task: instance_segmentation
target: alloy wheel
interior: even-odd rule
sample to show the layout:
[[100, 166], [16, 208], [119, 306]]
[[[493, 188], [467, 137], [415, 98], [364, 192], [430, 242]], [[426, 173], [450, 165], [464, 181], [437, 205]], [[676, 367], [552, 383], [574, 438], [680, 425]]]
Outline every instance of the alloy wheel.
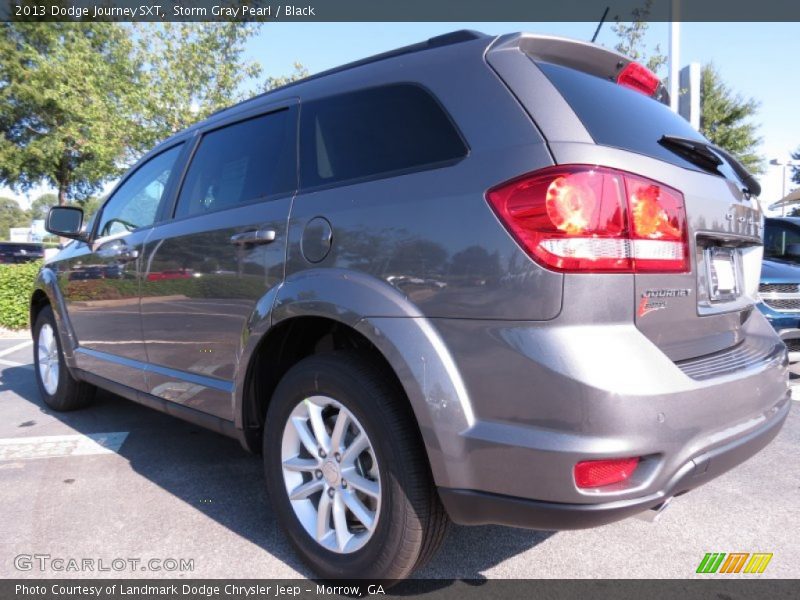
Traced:
[[357, 551], [371, 539], [377, 525], [381, 503], [381, 487], [379, 466], [373, 446], [365, 430], [353, 413], [337, 400], [324, 396], [312, 396], [295, 405], [284, 427], [281, 449], [282, 475], [292, 508], [305, 530], [318, 544], [333, 552], [345, 554]]
[[55, 336], [54, 330], [49, 323], [45, 323], [40, 327], [37, 344], [37, 352], [39, 375], [43, 386], [48, 395], [53, 395], [57, 392], [59, 377], [59, 359], [57, 342]]

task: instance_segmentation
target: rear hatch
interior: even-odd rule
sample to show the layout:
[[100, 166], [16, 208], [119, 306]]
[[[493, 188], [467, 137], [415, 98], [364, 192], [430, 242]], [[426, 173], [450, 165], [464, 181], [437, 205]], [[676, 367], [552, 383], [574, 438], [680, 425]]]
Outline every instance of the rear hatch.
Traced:
[[[714, 147], [684, 120], [669, 109], [667, 93], [657, 80], [648, 83], [648, 73], [629, 65], [629, 59], [599, 46], [557, 38], [515, 34], [497, 40], [486, 59], [524, 106], [542, 132], [558, 165], [583, 165], [607, 167], [623, 180], [643, 178], [685, 207], [684, 268], [658, 269], [654, 260], [647, 269], [629, 268], [636, 292], [630, 300], [636, 326], [674, 361], [682, 361], [719, 352], [740, 344], [755, 301], [760, 273], [762, 214], [754, 195], [758, 194], [757, 184], [732, 157]], [[674, 229], [684, 225], [670, 214], [666, 227]], [[618, 83], [622, 73], [634, 73], [627, 86]]]

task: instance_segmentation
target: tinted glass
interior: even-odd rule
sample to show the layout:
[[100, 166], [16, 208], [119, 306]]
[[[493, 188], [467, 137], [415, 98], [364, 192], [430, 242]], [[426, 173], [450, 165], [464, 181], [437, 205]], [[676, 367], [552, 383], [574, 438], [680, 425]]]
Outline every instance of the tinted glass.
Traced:
[[98, 237], [127, 232], [150, 226], [154, 223], [159, 206], [173, 167], [181, 151], [182, 143], [156, 156], [138, 168], [114, 193], [104, 206], [97, 231]]
[[273, 195], [294, 191], [296, 178], [294, 133], [294, 112], [286, 109], [221, 128], [204, 135], [196, 152], [182, 187], [176, 212], [176, 217], [195, 215], [232, 207]]
[[303, 105], [301, 123], [301, 180], [304, 188], [363, 178], [434, 165], [463, 157], [467, 154], [467, 148], [451, 121], [434, 98], [422, 88], [407, 83], [353, 92], [310, 102]]
[[765, 224], [764, 241], [764, 253], [765, 257], [769, 258], [798, 259], [797, 252], [790, 252], [789, 245], [796, 245], [791, 250], [797, 250], [797, 245], [800, 244], [800, 228], [789, 223], [767, 220]]
[[665, 105], [640, 93], [593, 75], [560, 65], [538, 62], [538, 65], [567, 101], [597, 143], [633, 151], [675, 164], [679, 166], [697, 170], [697, 167], [658, 143], [662, 136], [671, 135], [702, 141], [706, 141], [688, 122]]

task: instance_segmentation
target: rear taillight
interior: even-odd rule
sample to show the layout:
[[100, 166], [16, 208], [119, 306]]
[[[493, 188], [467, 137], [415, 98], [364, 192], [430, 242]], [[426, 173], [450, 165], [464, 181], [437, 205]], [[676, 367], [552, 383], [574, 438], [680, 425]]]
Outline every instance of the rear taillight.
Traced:
[[628, 458], [586, 461], [577, 463], [574, 468], [574, 476], [576, 484], [579, 488], [590, 488], [601, 487], [623, 482], [629, 479], [636, 469], [639, 463], [639, 457]]
[[617, 77], [617, 83], [622, 86], [629, 88], [642, 93], [648, 96], [654, 96], [660, 84], [660, 80], [652, 71], [640, 64], [635, 62], [630, 62], [621, 70]]
[[490, 189], [485, 196], [501, 221], [533, 259], [551, 269], [569, 272], [684, 272], [689, 271], [688, 246], [684, 201], [681, 193], [660, 183], [635, 175], [608, 168], [583, 165], [567, 165], [547, 168], [513, 180]]

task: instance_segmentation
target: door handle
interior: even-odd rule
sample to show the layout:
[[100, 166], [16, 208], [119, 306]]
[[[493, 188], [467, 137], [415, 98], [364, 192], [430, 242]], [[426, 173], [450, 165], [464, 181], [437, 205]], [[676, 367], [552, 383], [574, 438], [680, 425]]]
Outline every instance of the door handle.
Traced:
[[138, 258], [139, 254], [138, 250], [132, 249], [126, 244], [123, 242], [114, 241], [100, 247], [97, 252], [100, 257], [108, 259], [115, 259], [120, 262], [124, 262], [134, 260]]
[[230, 241], [233, 244], [239, 245], [254, 244], [267, 244], [273, 242], [276, 238], [276, 231], [271, 229], [260, 229], [236, 234], [231, 236]]

